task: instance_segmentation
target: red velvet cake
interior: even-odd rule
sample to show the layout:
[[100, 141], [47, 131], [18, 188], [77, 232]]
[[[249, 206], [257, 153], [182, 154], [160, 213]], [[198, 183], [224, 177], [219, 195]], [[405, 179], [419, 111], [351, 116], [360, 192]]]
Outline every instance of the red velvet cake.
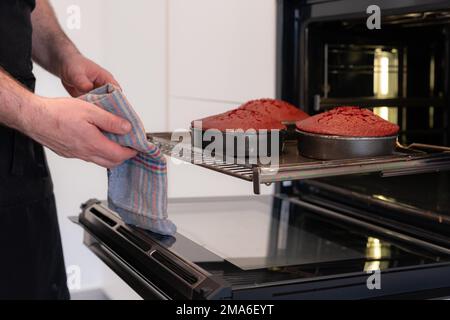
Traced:
[[284, 121], [299, 121], [308, 118], [309, 116], [308, 114], [292, 105], [284, 101], [272, 99], [261, 99], [250, 101], [239, 107], [239, 109], [256, 111], [273, 119], [281, 122]]
[[[280, 100], [270, 99], [261, 99], [247, 102], [238, 108], [221, 114], [208, 117], [197, 121], [201, 121], [203, 130], [216, 129], [223, 131], [227, 129], [241, 129], [245, 130], [252, 129], [258, 130], [263, 129], [287, 129], [281, 121], [298, 121], [310, 117], [307, 114], [289, 103]], [[194, 128], [194, 121], [192, 125]]]
[[253, 129], [257, 130], [264, 129], [270, 130], [283, 129], [287, 128], [280, 122], [257, 111], [241, 109], [236, 109], [221, 114], [212, 116], [192, 122], [192, 127], [196, 128], [199, 126], [195, 122], [201, 122], [202, 130], [214, 129], [219, 130], [224, 132], [228, 129], [236, 130], [237, 129], [241, 129], [245, 131], [249, 129]]
[[301, 121], [298, 121], [296, 125], [298, 129], [305, 132], [327, 135], [347, 136], [354, 137], [380, 137], [397, 135], [399, 128], [397, 125], [383, 119], [375, 114], [370, 110], [357, 107], [346, 107], [338, 107], [329, 111], [313, 116]]

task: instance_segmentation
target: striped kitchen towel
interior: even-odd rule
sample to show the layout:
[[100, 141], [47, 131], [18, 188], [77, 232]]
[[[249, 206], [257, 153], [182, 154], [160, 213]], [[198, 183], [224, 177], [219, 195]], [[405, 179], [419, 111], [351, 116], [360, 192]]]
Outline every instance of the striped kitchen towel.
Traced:
[[176, 231], [176, 226], [168, 219], [167, 210], [167, 169], [166, 160], [157, 146], [147, 141], [144, 125], [123, 94], [121, 90], [112, 85], [108, 84], [92, 91], [80, 98], [128, 120], [132, 125], [132, 131], [126, 135], [118, 135], [105, 132], [107, 137], [121, 145], [132, 148], [138, 151], [137, 156], [125, 162], [121, 165], [108, 171], [108, 206], [120, 215], [124, 222], [162, 235], [173, 235]]

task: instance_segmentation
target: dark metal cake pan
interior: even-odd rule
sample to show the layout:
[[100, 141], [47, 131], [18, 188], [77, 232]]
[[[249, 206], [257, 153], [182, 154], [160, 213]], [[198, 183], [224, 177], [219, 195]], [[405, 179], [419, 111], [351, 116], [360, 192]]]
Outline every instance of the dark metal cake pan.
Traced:
[[303, 131], [297, 130], [298, 144], [299, 153], [303, 156], [314, 159], [325, 160], [334, 160], [354, 158], [362, 158], [392, 155], [396, 146], [397, 136], [375, 137], [356, 137], [338, 136], [309, 133]]

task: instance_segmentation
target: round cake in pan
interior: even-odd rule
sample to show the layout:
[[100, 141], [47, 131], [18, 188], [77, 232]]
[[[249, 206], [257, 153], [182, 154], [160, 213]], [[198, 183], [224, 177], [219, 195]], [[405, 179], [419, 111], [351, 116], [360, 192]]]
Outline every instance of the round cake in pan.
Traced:
[[392, 154], [395, 149], [397, 136], [399, 130], [398, 126], [383, 119], [367, 109], [362, 109], [358, 107], [339, 107], [332, 110], [316, 115], [304, 120], [297, 122], [298, 146], [299, 152], [304, 156], [311, 158], [323, 160], [332, 160], [383, 156]]
[[[200, 147], [205, 150], [210, 144], [210, 139], [205, 139], [206, 132], [210, 130], [219, 132], [224, 140], [220, 150], [215, 150], [215, 154], [220, 154], [226, 156], [232, 156], [238, 158], [248, 158], [257, 159], [261, 156], [273, 156], [282, 152], [284, 144], [284, 132], [286, 128], [282, 123], [256, 111], [250, 110], [236, 109], [218, 115], [212, 116], [192, 122], [192, 143], [194, 147]], [[265, 144], [265, 152], [261, 153], [261, 148]]]
[[310, 116], [303, 111], [290, 104], [286, 102], [281, 100], [271, 99], [261, 99], [257, 100], [253, 100], [246, 103], [239, 107], [239, 109], [256, 111], [271, 118], [280, 122], [294, 122], [306, 119]]
[[245, 131], [250, 129], [259, 130], [263, 129], [272, 130], [282, 130], [286, 129], [285, 125], [269, 116], [254, 110], [236, 109], [221, 114], [212, 116], [192, 122], [192, 127], [197, 128], [201, 127], [203, 131], [211, 129], [219, 130], [223, 132], [227, 130], [234, 130], [241, 129]]
[[[240, 150], [241, 146], [237, 146], [238, 142], [243, 140], [232, 134], [227, 134], [227, 130], [232, 131], [245, 131], [238, 135], [245, 140], [244, 151], [240, 153], [248, 156], [254, 153], [255, 147], [250, 146], [250, 141], [257, 137], [257, 153], [260, 154], [259, 149], [265, 145], [270, 155], [282, 153], [285, 139], [290, 139], [290, 133], [296, 140], [295, 127], [295, 122], [299, 120], [307, 118], [307, 114], [286, 102], [272, 99], [260, 99], [250, 101], [231, 111], [197, 120], [191, 123], [193, 137], [196, 138], [192, 140], [195, 145], [202, 141], [201, 147], [205, 149], [209, 142], [203, 140], [204, 132], [208, 130], [217, 130], [223, 133], [224, 140], [224, 145], [223, 149], [225, 154], [230, 154], [228, 147], [225, 142], [229, 140], [233, 141], [234, 146], [232, 151]], [[232, 154], [238, 154], [236, 151]], [[267, 130], [265, 134], [263, 130]]]
[[370, 110], [357, 107], [338, 107], [329, 111], [313, 116], [301, 121], [297, 122], [297, 129], [304, 132], [325, 135], [356, 137], [378, 137], [393, 136], [397, 135], [399, 128], [397, 125], [383, 119], [375, 114]]

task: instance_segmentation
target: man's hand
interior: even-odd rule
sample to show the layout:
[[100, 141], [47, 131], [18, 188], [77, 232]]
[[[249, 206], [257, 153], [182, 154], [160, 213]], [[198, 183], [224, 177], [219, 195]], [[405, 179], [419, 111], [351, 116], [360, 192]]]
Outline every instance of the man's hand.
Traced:
[[136, 151], [121, 146], [107, 139], [100, 130], [118, 134], [126, 134], [132, 129], [129, 122], [89, 103], [73, 98], [44, 98], [36, 96], [36, 103], [30, 106], [30, 110], [24, 118], [23, 128], [25, 133], [35, 140], [49, 148], [59, 155], [68, 158], [76, 158], [95, 163], [106, 168], [113, 168], [125, 161], [136, 156]]
[[95, 88], [102, 86], [108, 83], [111, 83], [119, 87], [118, 83], [110, 73], [92, 61], [86, 58], [79, 53], [75, 53], [67, 57], [66, 57], [59, 73], [61, 78], [62, 83], [71, 96], [76, 97], [80, 96], [90, 91]]

